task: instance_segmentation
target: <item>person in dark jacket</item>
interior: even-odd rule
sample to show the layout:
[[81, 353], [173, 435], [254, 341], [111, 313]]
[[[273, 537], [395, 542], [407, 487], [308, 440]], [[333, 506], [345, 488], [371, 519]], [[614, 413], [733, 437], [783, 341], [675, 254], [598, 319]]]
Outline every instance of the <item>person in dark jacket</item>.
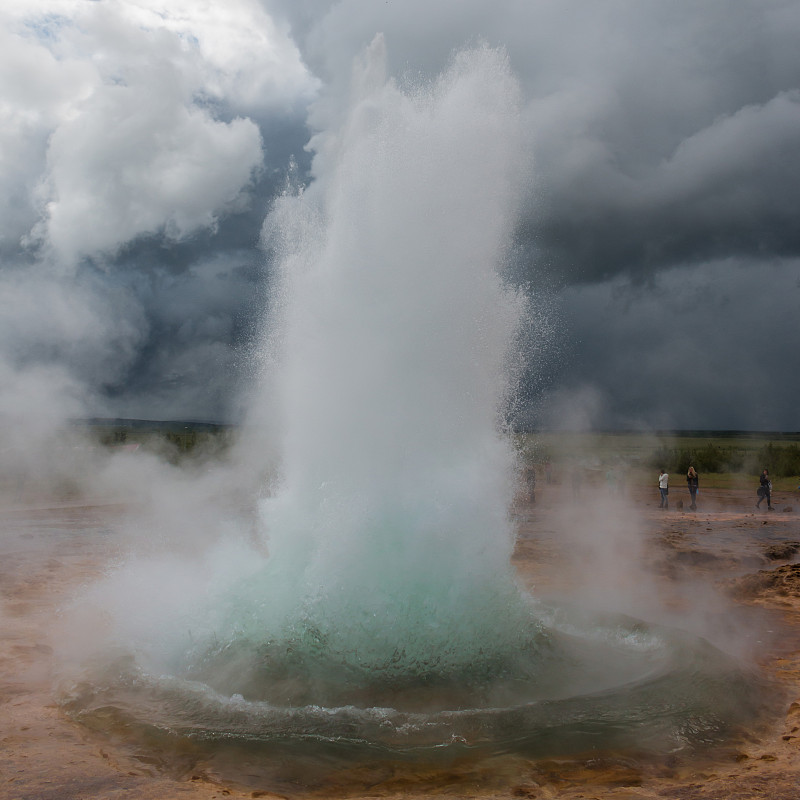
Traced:
[[768, 471], [766, 468], [762, 472], [760, 478], [760, 485], [758, 491], [759, 500], [756, 504], [757, 509], [761, 503], [765, 498], [767, 501], [767, 510], [773, 510], [771, 503], [771, 491], [772, 487]]
[[699, 477], [694, 467], [690, 465], [687, 474], [687, 483], [691, 499], [690, 510], [696, 510], [696, 497], [699, 485]]

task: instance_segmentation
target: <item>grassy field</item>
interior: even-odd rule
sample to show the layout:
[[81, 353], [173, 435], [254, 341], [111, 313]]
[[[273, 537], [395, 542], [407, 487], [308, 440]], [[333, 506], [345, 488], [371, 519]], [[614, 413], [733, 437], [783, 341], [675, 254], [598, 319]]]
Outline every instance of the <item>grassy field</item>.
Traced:
[[548, 461], [555, 480], [563, 480], [578, 470], [589, 480], [601, 481], [615, 475], [633, 485], [652, 486], [661, 466], [673, 475], [673, 483], [678, 475], [683, 479], [688, 463], [693, 463], [701, 474], [701, 485], [711, 488], [743, 488], [757, 485], [759, 473], [765, 467], [770, 470], [774, 489], [781, 491], [795, 491], [800, 483], [800, 470], [796, 457], [800, 452], [800, 433], [698, 432], [626, 433], [598, 433], [538, 432], [517, 435], [517, 442], [526, 461], [544, 469]]
[[[702, 485], [711, 488], [743, 488], [757, 485], [758, 474], [764, 467], [769, 468], [775, 490], [794, 491], [800, 484], [800, 433], [756, 433], [729, 431], [701, 432], [682, 432], [641, 433], [598, 432], [592, 433], [544, 432], [517, 434], [517, 442], [526, 462], [542, 468], [549, 462], [555, 480], [563, 479], [579, 470], [586, 481], [607, 481], [614, 476], [632, 485], [651, 486], [660, 468], [665, 468], [676, 479], [684, 476], [689, 463], [693, 464], [702, 476]], [[129, 421], [96, 421], [92, 427], [93, 435], [106, 445], [113, 446], [133, 441], [139, 442], [147, 449], [157, 449], [174, 461], [201, 454], [208, 456], [222, 455], [236, 434], [245, 436], [247, 432], [232, 427], [198, 423]]]
[[[731, 488], [756, 489], [761, 468], [769, 468], [775, 491], [796, 492], [800, 483], [800, 433], [684, 432], [625, 433], [603, 432], [588, 433], [544, 432], [515, 434], [516, 442], [525, 463], [535, 465], [542, 479], [546, 479], [545, 465], [549, 465], [551, 480], [565, 483], [576, 477], [585, 483], [605, 484], [624, 482], [631, 486], [649, 487], [654, 485], [661, 467], [669, 471], [672, 485], [683, 483], [689, 462], [696, 467], [701, 476], [700, 487], [727, 489]], [[98, 445], [111, 449], [135, 447], [177, 464], [224, 458], [237, 437], [247, 437], [247, 429], [209, 423], [173, 421], [114, 420], [86, 420], [74, 425], [71, 433], [87, 438], [83, 445], [89, 450]], [[76, 449], [71, 436], [61, 443], [57, 437], [48, 449], [48, 474], [69, 476]], [[26, 475], [19, 458], [0, 459], [0, 492], [18, 493]]]

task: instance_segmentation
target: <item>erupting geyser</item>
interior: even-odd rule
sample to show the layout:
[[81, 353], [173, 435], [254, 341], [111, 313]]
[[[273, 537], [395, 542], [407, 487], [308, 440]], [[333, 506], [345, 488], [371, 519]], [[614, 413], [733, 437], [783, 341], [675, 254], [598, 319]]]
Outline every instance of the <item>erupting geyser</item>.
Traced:
[[382, 43], [377, 40], [355, 82], [359, 92], [339, 133], [319, 139], [320, 185], [299, 196], [283, 198], [266, 226], [279, 255], [277, 322], [271, 338], [284, 434], [282, 480], [262, 509], [270, 560], [239, 592], [227, 625], [251, 642], [269, 642], [271, 652], [290, 646], [294, 658], [367, 676], [404, 680], [486, 669], [531, 633], [522, 622], [530, 615], [510, 572], [513, 533], [508, 516], [513, 484], [514, 453], [498, 428], [513, 369], [509, 356], [524, 303], [499, 277], [504, 245], [510, 238], [520, 157], [517, 88], [502, 57], [486, 49], [464, 54], [435, 86], [407, 95], [382, 75]]
[[377, 38], [357, 71], [349, 111], [336, 130], [313, 139], [315, 183], [279, 199], [264, 228], [277, 265], [264, 350], [270, 418], [283, 438], [279, 476], [260, 509], [265, 553], [220, 550], [211, 558], [202, 595], [158, 603], [152, 614], [125, 614], [138, 603], [129, 591], [115, 623], [118, 645], [133, 657], [73, 695], [68, 706], [87, 722], [110, 716], [203, 741], [289, 742], [295, 749], [314, 743], [401, 753], [467, 746], [575, 750], [613, 742], [676, 747], [693, 736], [711, 738], [729, 717], [723, 699], [739, 675], [718, 651], [678, 635], [619, 618], [582, 624], [567, 613], [546, 607], [519, 587], [510, 561], [515, 537], [510, 517], [516, 454], [501, 427], [519, 372], [517, 337], [528, 306], [501, 276], [526, 159], [520, 128], [519, 92], [504, 55], [485, 46], [459, 54], [439, 81], [405, 90], [384, 77], [383, 42]]

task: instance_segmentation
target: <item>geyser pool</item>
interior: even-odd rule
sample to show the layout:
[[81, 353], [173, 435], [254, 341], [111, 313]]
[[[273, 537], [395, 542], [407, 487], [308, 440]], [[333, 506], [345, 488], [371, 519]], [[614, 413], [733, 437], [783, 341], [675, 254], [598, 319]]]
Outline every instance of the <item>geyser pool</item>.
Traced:
[[662, 751], [716, 738], [747, 709], [734, 692], [746, 679], [729, 658], [701, 641], [625, 618], [590, 618], [547, 606], [519, 586], [511, 562], [515, 534], [510, 516], [517, 456], [501, 422], [519, 374], [519, 334], [530, 305], [502, 276], [527, 161], [521, 133], [519, 91], [503, 53], [484, 47], [462, 52], [434, 84], [403, 88], [384, 76], [383, 40], [376, 38], [356, 72], [348, 114], [314, 138], [314, 182], [279, 199], [265, 225], [265, 239], [276, 258], [264, 351], [263, 417], [282, 438], [279, 475], [259, 508], [264, 549], [225, 545], [173, 570], [156, 559], [123, 566], [94, 596], [112, 617], [114, 660], [101, 658], [64, 703], [84, 723], [165, 745], [163, 736], [207, 747], [281, 748], [281, 758], [334, 748], [347, 758], [451, 752], [555, 753], [634, 745]]

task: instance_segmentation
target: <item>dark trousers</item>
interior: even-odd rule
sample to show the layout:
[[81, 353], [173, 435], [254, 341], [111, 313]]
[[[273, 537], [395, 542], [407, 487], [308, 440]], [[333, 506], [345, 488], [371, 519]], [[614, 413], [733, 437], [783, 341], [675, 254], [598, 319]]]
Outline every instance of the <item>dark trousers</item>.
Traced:
[[661, 501], [660, 508], [668, 508], [668, 489], [661, 488], [659, 487], [661, 497]]

